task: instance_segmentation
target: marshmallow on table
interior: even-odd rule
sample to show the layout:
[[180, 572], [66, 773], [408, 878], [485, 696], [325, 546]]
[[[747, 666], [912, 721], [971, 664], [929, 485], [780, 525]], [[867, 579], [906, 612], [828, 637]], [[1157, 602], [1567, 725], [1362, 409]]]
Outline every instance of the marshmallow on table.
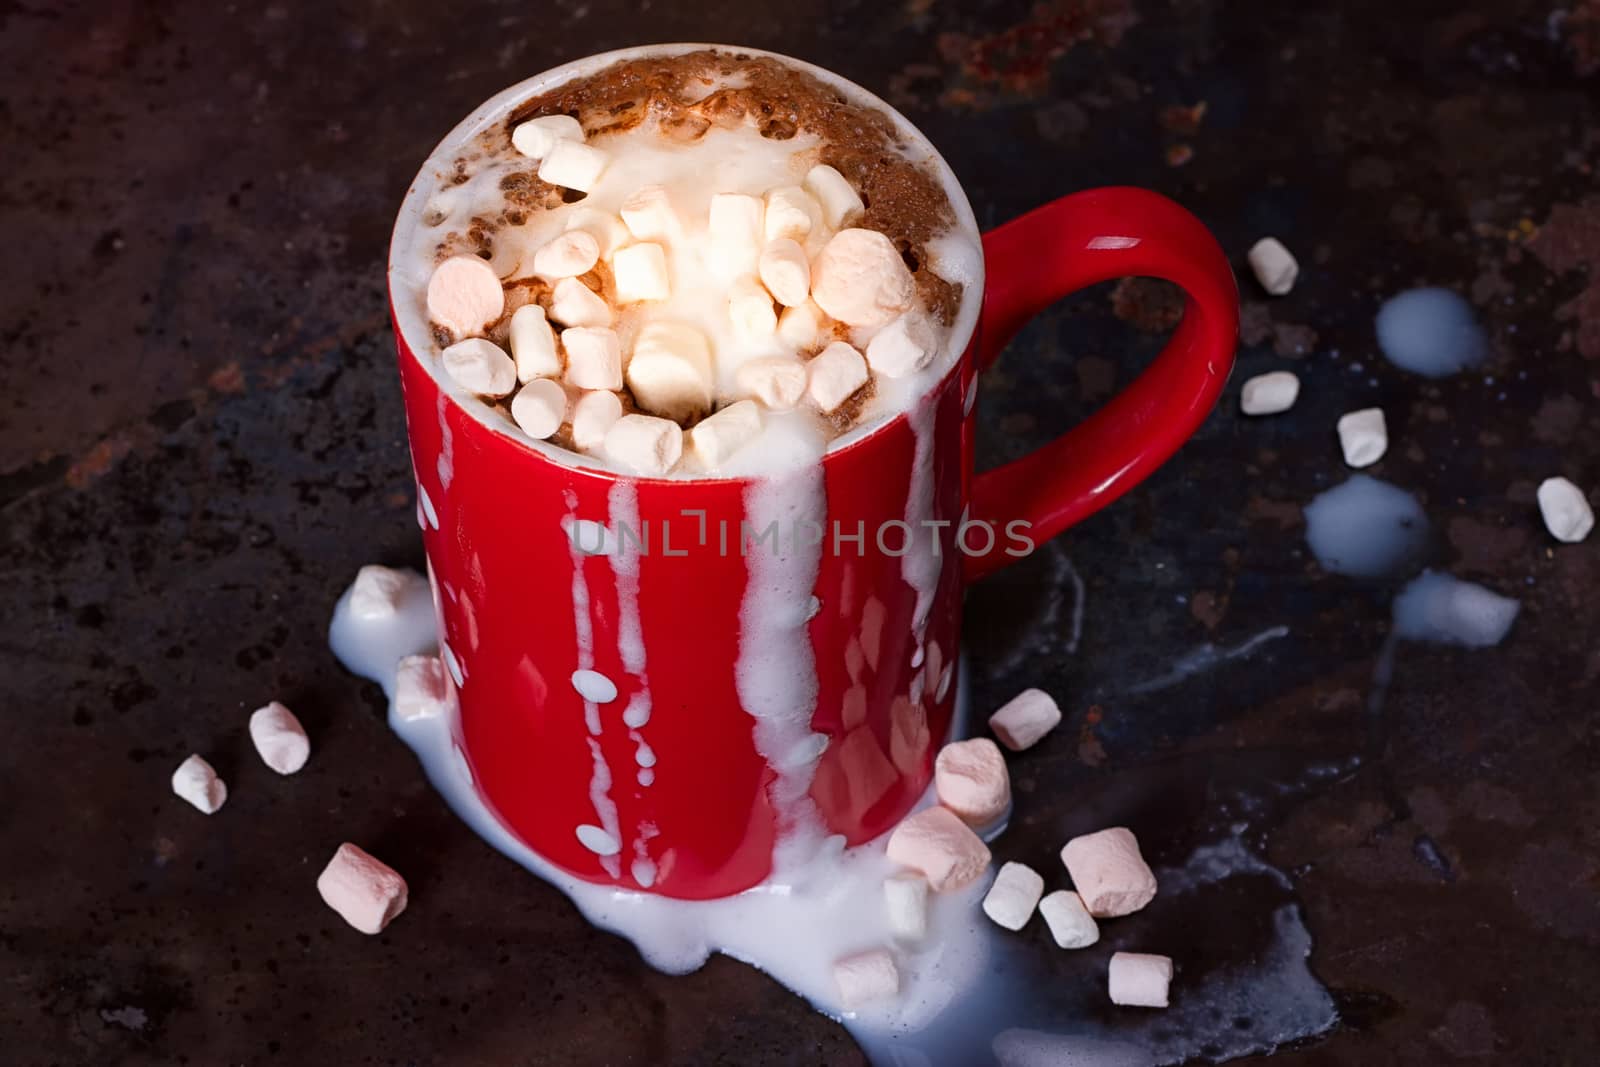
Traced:
[[773, 299], [761, 282], [750, 276], [744, 276], [733, 282], [728, 291], [728, 312], [736, 335], [745, 341], [756, 341], [770, 336], [776, 331], [777, 317], [773, 304]]
[[536, 304], [528, 304], [517, 309], [512, 315], [509, 326], [509, 343], [519, 382], [526, 383], [541, 377], [558, 377], [562, 371], [562, 362], [557, 350], [554, 332], [546, 318], [545, 310]]
[[653, 414], [676, 420], [683, 420], [709, 411], [712, 402], [713, 382], [711, 355], [708, 341], [695, 327], [682, 323], [658, 320], [646, 323], [636, 335], [627, 369], [627, 383], [640, 407]]
[[799, 186], [789, 186], [769, 190], [765, 198], [764, 237], [769, 242], [782, 238], [803, 240], [821, 218], [821, 208], [816, 199]]
[[844, 1009], [852, 1011], [870, 1002], [897, 995], [899, 991], [899, 975], [893, 956], [888, 950], [880, 948], [855, 954], [838, 960], [834, 965], [834, 975]]
[[210, 764], [195, 753], [189, 756], [175, 771], [171, 779], [171, 787], [174, 793], [208, 816], [220, 809], [226, 801], [228, 793], [226, 785], [218, 776]]
[[896, 938], [906, 941], [919, 941], [926, 936], [928, 921], [928, 902], [929, 886], [926, 879], [916, 871], [901, 871], [887, 878], [884, 883], [885, 906], [890, 930]]
[[1550, 533], [1559, 541], [1566, 543], [1582, 542], [1594, 528], [1594, 514], [1583, 492], [1572, 482], [1564, 477], [1552, 477], [1543, 481], [1537, 489], [1537, 500], [1543, 521]]
[[549, 378], [541, 378], [530, 382], [523, 386], [512, 399], [510, 409], [512, 417], [520, 429], [530, 437], [539, 440], [547, 439], [557, 431], [566, 418], [567, 393], [559, 383]]
[[1350, 467], [1361, 468], [1377, 462], [1386, 452], [1388, 440], [1384, 414], [1381, 408], [1368, 408], [1344, 414], [1337, 422], [1337, 431], [1344, 460]]
[[779, 338], [785, 343], [797, 349], [809, 349], [817, 343], [823, 320], [821, 310], [809, 300], [803, 304], [785, 308], [779, 316], [777, 331]]
[[1155, 876], [1141, 855], [1136, 837], [1126, 828], [1115, 827], [1073, 838], [1062, 849], [1061, 858], [1087, 911], [1096, 918], [1118, 917], [1136, 912], [1146, 906], [1156, 895], [1157, 887]]
[[869, 374], [866, 362], [858, 351], [846, 342], [841, 341], [830, 344], [807, 364], [808, 380], [808, 393], [812, 400], [823, 413], [833, 412], [868, 382]]
[[962, 888], [978, 878], [989, 865], [990, 853], [988, 848], [960, 818], [945, 808], [936, 806], [914, 813], [901, 822], [891, 834], [887, 844], [887, 856], [894, 863], [921, 872], [935, 892], [943, 892]]
[[997, 746], [985, 737], [945, 744], [935, 760], [935, 788], [939, 803], [952, 811], [970, 825], [982, 827], [993, 823], [1004, 815], [1012, 800], [1006, 763]]
[[560, 279], [582, 275], [593, 269], [599, 258], [599, 242], [594, 235], [583, 229], [569, 229], [538, 248], [534, 253], [532, 262], [534, 273], [549, 279]]
[[759, 408], [753, 401], [741, 400], [724, 407], [698, 423], [688, 432], [690, 446], [706, 467], [713, 470], [719, 467], [740, 449], [758, 436], [762, 428], [762, 419]]
[[670, 420], [647, 415], [629, 414], [618, 419], [604, 435], [604, 451], [610, 459], [645, 474], [666, 474], [679, 461], [682, 451], [682, 431], [678, 424]]
[[317, 879], [317, 889], [325, 903], [334, 910], [351, 926], [365, 934], [377, 934], [405, 909], [408, 901], [407, 884], [398, 873], [360, 848], [348, 842], [342, 844]]
[[348, 610], [353, 617], [367, 621], [391, 618], [397, 613], [409, 581], [408, 575], [400, 571], [380, 565], [366, 565], [360, 568], [349, 590]]
[[1248, 252], [1249, 265], [1262, 287], [1271, 295], [1284, 295], [1291, 291], [1298, 276], [1298, 264], [1293, 256], [1277, 238], [1268, 237], [1260, 240]]
[[279, 702], [274, 701], [252, 713], [248, 726], [250, 737], [259, 755], [268, 766], [281, 775], [293, 774], [303, 767], [309, 756], [309, 742], [305, 729], [291, 710]]
[[499, 278], [489, 263], [475, 255], [458, 255], [446, 259], [436, 267], [428, 283], [426, 301], [430, 318], [442, 325], [457, 337], [478, 333], [502, 314], [504, 307], [504, 292]]
[[1099, 938], [1098, 924], [1085, 907], [1081, 898], [1076, 892], [1069, 890], [1058, 890], [1046, 895], [1039, 903], [1038, 908], [1058, 946], [1065, 949], [1083, 948], [1095, 944]]
[[520, 154], [535, 159], [542, 159], [550, 153], [559, 140], [582, 142], [586, 139], [581, 124], [569, 115], [558, 114], [537, 117], [519, 124], [512, 130], [511, 139], [514, 147]]
[[443, 366], [450, 378], [463, 388], [477, 395], [495, 398], [503, 397], [512, 391], [518, 382], [515, 364], [502, 348], [483, 338], [469, 338], [446, 347], [441, 354]]
[[820, 164], [811, 168], [804, 179], [804, 188], [814, 196], [819, 205], [825, 222], [832, 228], [839, 228], [845, 219], [864, 209], [864, 204], [859, 195], [838, 170], [828, 165]]
[[763, 227], [762, 223], [763, 205], [761, 199], [750, 195], [733, 193], [717, 193], [712, 195], [709, 208], [707, 258], [711, 270], [724, 281], [730, 281], [743, 275], [755, 273], [762, 240]]
[[804, 394], [807, 382], [807, 371], [804, 363], [789, 357], [758, 357], [747, 360], [735, 371], [735, 385], [743, 393], [753, 397], [772, 410], [788, 410], [797, 405]]
[[538, 168], [538, 178], [550, 184], [587, 193], [591, 190], [608, 162], [608, 157], [604, 152], [580, 142], [568, 140], [557, 140]]
[[451, 698], [446, 669], [439, 657], [428, 655], [414, 655], [401, 658], [396, 669], [394, 704], [396, 716], [404, 722], [444, 715], [451, 708]]
[[873, 336], [865, 349], [865, 357], [873, 370], [890, 378], [904, 377], [922, 370], [933, 360], [938, 350], [938, 337], [932, 326], [925, 317], [917, 313], [909, 313], [900, 316]]
[[1167, 956], [1137, 953], [1117, 952], [1111, 957], [1108, 980], [1110, 1000], [1116, 1005], [1158, 1008], [1166, 1008], [1169, 1003], [1169, 990], [1173, 972], [1172, 960]]
[[613, 276], [619, 304], [645, 300], [666, 300], [670, 294], [670, 282], [663, 249], [659, 244], [647, 242], [628, 246], [617, 250], [612, 259]]
[[1280, 413], [1290, 409], [1296, 401], [1300, 386], [1297, 376], [1289, 371], [1278, 371], [1252, 377], [1245, 382], [1241, 390], [1240, 408], [1244, 415], [1263, 415]]
[[573, 327], [562, 331], [561, 340], [567, 356], [566, 380], [580, 389], [619, 390], [623, 383], [620, 342], [615, 330], [599, 327]]
[[1039, 901], [1044, 885], [1043, 877], [1024, 864], [1008, 861], [1001, 868], [982, 903], [983, 912], [997, 924], [1009, 930], [1018, 931], [1027, 923]]
[[781, 237], [768, 242], [761, 252], [758, 263], [758, 271], [761, 282], [777, 302], [787, 307], [798, 307], [808, 302], [810, 287], [810, 265], [802, 246], [791, 238]]
[[567, 327], [610, 327], [613, 322], [612, 310], [609, 304], [578, 278], [566, 278], [556, 283], [552, 291], [549, 318]]
[[568, 215], [565, 230], [582, 230], [595, 237], [600, 257], [608, 257], [617, 249], [631, 240], [630, 232], [619, 217], [594, 208], [578, 205], [568, 209]]
[[989, 717], [989, 727], [1006, 747], [1014, 751], [1022, 751], [1036, 743], [1060, 723], [1062, 715], [1054, 699], [1042, 691], [1030, 688], [1019, 694]]
[[819, 253], [812, 272], [812, 297], [821, 309], [830, 316], [852, 326], [883, 327], [912, 305], [914, 294], [914, 280], [902, 257], [888, 238], [880, 232], [863, 229], [845, 229], [834, 235]]
[[573, 446], [581, 452], [593, 452], [603, 447], [606, 434], [623, 415], [621, 400], [612, 391], [587, 391], [574, 403], [571, 414], [571, 434]]
[[665, 187], [660, 185], [647, 185], [636, 190], [622, 203], [619, 212], [623, 222], [633, 238], [642, 241], [674, 240], [681, 235], [681, 220]]

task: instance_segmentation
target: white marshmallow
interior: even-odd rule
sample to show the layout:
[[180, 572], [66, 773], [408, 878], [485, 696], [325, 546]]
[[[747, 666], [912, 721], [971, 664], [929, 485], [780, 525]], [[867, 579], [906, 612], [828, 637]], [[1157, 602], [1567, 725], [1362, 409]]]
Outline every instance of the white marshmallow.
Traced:
[[1070, 890], [1058, 890], [1046, 895], [1039, 903], [1038, 910], [1045, 921], [1056, 944], [1063, 949], [1083, 948], [1095, 944], [1099, 938], [1098, 924], [1088, 912], [1078, 894]]
[[885, 905], [890, 930], [897, 939], [914, 942], [922, 940], [927, 934], [929, 886], [925, 878], [919, 873], [912, 871], [903, 871], [891, 876], [884, 882]]
[[325, 903], [358, 931], [370, 935], [379, 933], [407, 907], [408, 893], [406, 882], [396, 871], [353, 844], [346, 842], [341, 845], [317, 879], [317, 889]]
[[558, 140], [551, 148], [538, 169], [538, 178], [550, 184], [587, 193], [593, 188], [608, 162], [606, 153], [580, 142], [568, 140]]
[[620, 417], [604, 436], [604, 450], [609, 459], [645, 474], [666, 474], [680, 460], [682, 449], [682, 430], [676, 422], [647, 415], [631, 414]]
[[1582, 542], [1594, 528], [1594, 514], [1582, 490], [1565, 477], [1552, 477], [1543, 481], [1537, 489], [1537, 498], [1542, 518], [1549, 532], [1559, 541], [1567, 543]]
[[971, 825], [984, 828], [1004, 816], [1011, 803], [1011, 792], [1007, 767], [998, 747], [985, 737], [945, 744], [935, 760], [935, 789], [939, 802]]
[[1377, 462], [1386, 452], [1388, 441], [1385, 417], [1381, 408], [1368, 408], [1344, 414], [1337, 422], [1337, 431], [1344, 460], [1351, 467], [1362, 468]]
[[641, 243], [618, 249], [614, 254], [612, 264], [618, 303], [627, 303], [644, 300], [666, 300], [670, 294], [670, 282], [663, 248], [657, 243]]
[[642, 241], [663, 241], [670, 242], [679, 238], [682, 232], [681, 218], [673, 205], [668, 189], [660, 185], [647, 185], [636, 190], [622, 203], [619, 212], [627, 229], [635, 239]]
[[1096, 918], [1116, 917], [1133, 913], [1145, 907], [1157, 894], [1156, 878], [1143, 858], [1134, 834], [1125, 827], [1114, 827], [1073, 838], [1062, 849], [1061, 858], [1086, 909]]
[[533, 254], [533, 272], [545, 278], [560, 279], [582, 275], [593, 269], [599, 258], [599, 243], [595, 236], [583, 229], [572, 229], [564, 232], [538, 248]]
[[512, 130], [511, 138], [514, 148], [522, 155], [535, 159], [543, 159], [551, 152], [558, 141], [584, 142], [585, 138], [584, 130], [578, 120], [567, 115], [558, 114], [537, 117], [521, 123]]
[[606, 391], [590, 391], [583, 394], [573, 405], [571, 416], [573, 446], [582, 452], [594, 452], [603, 447], [606, 434], [622, 415], [623, 411], [621, 401], [614, 393]]
[[407, 575], [397, 570], [379, 565], [366, 565], [360, 568], [349, 589], [348, 609], [354, 618], [366, 621], [392, 618], [398, 611], [405, 591], [409, 583]]
[[811, 168], [803, 180], [804, 187], [818, 200], [825, 223], [832, 228], [838, 229], [847, 218], [864, 209], [864, 203], [856, 191], [837, 169], [824, 164], [820, 164]]
[[784, 343], [802, 351], [814, 348], [818, 343], [824, 317], [813, 301], [808, 301], [802, 305], [785, 308], [780, 315], [778, 325], [778, 336]]
[[722, 408], [698, 423], [689, 431], [690, 446], [708, 470], [716, 470], [735, 453], [758, 436], [762, 428], [762, 418], [759, 407], [750, 400], [741, 400]]
[[1031, 916], [1043, 892], [1044, 878], [1022, 863], [1006, 862], [1001, 868], [982, 903], [983, 912], [1000, 926], [1013, 931], [1021, 930]]
[[281, 775], [293, 774], [303, 767], [309, 756], [309, 740], [300, 720], [281, 702], [274, 701], [252, 713], [248, 726], [249, 735], [259, 755], [270, 768]]
[[1036, 743], [1060, 723], [1062, 714], [1054, 699], [1039, 689], [1026, 689], [990, 716], [989, 727], [1006, 747], [1014, 751], [1023, 751]]
[[538, 304], [528, 304], [517, 309], [512, 315], [509, 326], [509, 346], [515, 363], [518, 381], [526, 383], [540, 377], [558, 377], [562, 371], [562, 363], [556, 347], [556, 338], [543, 309]]
[[883, 327], [912, 305], [914, 295], [914, 280], [902, 257], [887, 237], [875, 231], [863, 229], [845, 229], [834, 235], [818, 255], [812, 274], [812, 297], [821, 309], [832, 317], [852, 326]]
[[645, 324], [635, 338], [627, 370], [627, 383], [640, 407], [653, 414], [676, 420], [682, 420], [707, 412], [711, 407], [713, 391], [712, 363], [709, 345], [703, 334], [688, 324], [668, 321], [653, 321]]
[[744, 275], [755, 273], [762, 240], [763, 227], [762, 223], [763, 205], [759, 198], [743, 194], [717, 192], [710, 199], [708, 230], [707, 264], [716, 275], [726, 282]]
[[228, 794], [226, 784], [221, 780], [208, 762], [195, 753], [189, 756], [176, 770], [171, 779], [171, 787], [174, 793], [205, 814], [213, 814], [223, 806]]
[[1137, 953], [1117, 952], [1112, 956], [1109, 966], [1108, 984], [1110, 999], [1116, 1005], [1158, 1008], [1166, 1008], [1169, 1003], [1169, 992], [1173, 971], [1172, 960], [1167, 956]]
[[761, 252], [758, 265], [760, 281], [776, 300], [786, 307], [796, 307], [808, 303], [810, 284], [810, 265], [802, 246], [791, 238], [783, 237], [768, 242]]
[[735, 383], [741, 393], [755, 398], [769, 409], [778, 411], [792, 409], [804, 395], [807, 382], [806, 365], [796, 359], [785, 357], [756, 357], [743, 362], [735, 372]]
[[562, 330], [561, 339], [567, 357], [566, 380], [580, 389], [619, 390], [623, 383], [620, 341], [615, 331], [608, 328], [575, 327]]
[[607, 212], [579, 204], [569, 208], [565, 230], [583, 230], [596, 239], [600, 257], [609, 258], [616, 249], [629, 242], [631, 234], [620, 218]]
[[888, 950], [882, 948], [859, 953], [839, 960], [834, 964], [834, 977], [840, 993], [841, 1001], [846, 1011], [853, 1011], [871, 1002], [897, 995], [899, 991], [899, 975], [893, 956]]
[[443, 366], [450, 378], [463, 388], [476, 395], [497, 398], [507, 395], [518, 384], [515, 364], [502, 348], [483, 338], [469, 338], [446, 347], [441, 354]]
[[559, 383], [549, 378], [542, 378], [526, 383], [511, 400], [510, 411], [513, 419], [524, 433], [537, 440], [543, 440], [554, 434], [566, 419], [567, 393]]
[[499, 278], [488, 262], [474, 255], [458, 255], [446, 259], [436, 267], [428, 283], [426, 300], [429, 316], [457, 337], [481, 333], [488, 324], [499, 318], [504, 308], [504, 292]]
[[552, 299], [549, 316], [553, 320], [567, 327], [610, 327], [613, 322], [612, 308], [605, 300], [577, 278], [568, 278], [557, 282], [552, 291]]
[[822, 412], [831, 413], [868, 382], [869, 374], [865, 360], [857, 350], [845, 342], [833, 342], [808, 363], [808, 394]]
[[1269, 294], [1277, 296], [1285, 295], [1292, 290], [1298, 275], [1298, 265], [1294, 257], [1281, 242], [1271, 236], [1258, 240], [1248, 253], [1249, 264], [1259, 283]]
[[1241, 390], [1240, 407], [1244, 415], [1264, 415], [1280, 413], [1289, 410], [1294, 404], [1298, 396], [1300, 384], [1296, 374], [1286, 371], [1278, 371], [1252, 377], [1245, 382]]
[[769, 337], [776, 331], [777, 315], [774, 309], [772, 297], [759, 281], [751, 276], [744, 276], [733, 282], [728, 291], [728, 310], [736, 335], [743, 340], [754, 341]]
[[990, 864], [990, 851], [971, 829], [953, 813], [942, 807], [934, 806], [914, 813], [901, 822], [890, 835], [885, 849], [891, 862], [921, 872], [936, 893], [962, 888], [977, 879]]
[[873, 336], [865, 349], [866, 359], [873, 370], [890, 378], [900, 378], [919, 372], [931, 363], [938, 351], [938, 333], [924, 315], [913, 312], [901, 315]]
[[438, 656], [414, 655], [402, 658], [397, 665], [395, 681], [394, 710], [399, 720], [406, 721], [443, 716], [452, 708], [452, 699], [445, 666]]
[[813, 197], [798, 185], [772, 189], [765, 195], [764, 229], [763, 235], [768, 242], [783, 238], [791, 238], [801, 242], [821, 220], [821, 207]]

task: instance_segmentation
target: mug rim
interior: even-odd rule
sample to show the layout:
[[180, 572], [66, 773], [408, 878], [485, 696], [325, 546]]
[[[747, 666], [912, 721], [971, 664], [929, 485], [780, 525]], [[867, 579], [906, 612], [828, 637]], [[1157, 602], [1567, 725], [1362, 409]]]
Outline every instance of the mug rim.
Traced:
[[967, 283], [950, 332], [949, 349], [957, 354], [943, 374], [918, 396], [916, 403], [869, 425], [854, 428], [828, 442], [818, 463], [862, 446], [907, 419], [912, 410], [961, 371], [975, 334], [987, 283], [981, 233], [965, 189], [933, 143], [915, 124], [877, 95], [832, 70], [784, 54], [758, 48], [702, 42], [675, 42], [625, 47], [578, 58], [537, 73], [503, 89], [478, 105], [434, 146], [411, 181], [394, 221], [386, 264], [386, 282], [392, 323], [403, 358], [413, 359], [458, 409], [481, 425], [527, 451], [576, 473], [660, 484], [744, 483], [769, 475], [747, 475], [671, 478], [640, 476], [599, 459], [530, 438], [513, 425], [492, 417], [488, 405], [466, 403], [473, 398], [460, 392], [443, 371], [422, 358], [412, 336], [430, 339], [426, 320], [417, 306], [402, 307], [395, 297], [400, 258], [411, 251], [410, 241], [420, 221], [427, 196], [437, 188], [457, 149], [501, 117], [518, 102], [621, 61], [655, 55], [676, 56], [704, 49], [772, 58], [792, 66], [886, 114], [902, 137], [923, 153], [921, 161], [934, 167], [955, 215], [957, 230], [964, 230], [976, 246], [975, 275]]

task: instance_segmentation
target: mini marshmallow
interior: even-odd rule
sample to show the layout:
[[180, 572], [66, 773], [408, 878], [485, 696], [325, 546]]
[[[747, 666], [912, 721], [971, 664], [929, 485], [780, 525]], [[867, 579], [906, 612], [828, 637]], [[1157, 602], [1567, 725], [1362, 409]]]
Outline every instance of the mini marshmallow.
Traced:
[[813, 197], [798, 185], [772, 189], [765, 196], [764, 237], [769, 242], [784, 238], [803, 240], [821, 219], [821, 207]]
[[1014, 751], [1023, 751], [1036, 743], [1060, 723], [1062, 714], [1054, 699], [1041, 690], [1030, 688], [1019, 694], [989, 717], [989, 727], [1006, 747]]
[[768, 242], [760, 254], [758, 268], [761, 282], [778, 302], [786, 307], [797, 307], [808, 303], [810, 284], [810, 265], [802, 246], [792, 238], [782, 237]]
[[914, 813], [901, 822], [890, 835], [887, 845], [887, 856], [894, 863], [921, 872], [936, 893], [959, 889], [976, 880], [990, 864], [990, 853], [983, 841], [953, 813], [942, 807], [934, 806]]
[[1080, 896], [1072, 890], [1058, 890], [1046, 895], [1039, 903], [1038, 910], [1045, 921], [1056, 944], [1063, 949], [1083, 948], [1095, 944], [1099, 938], [1098, 924], [1086, 909]]
[[619, 390], [623, 383], [620, 341], [615, 331], [608, 328], [575, 327], [562, 330], [561, 339], [567, 357], [566, 380], [580, 389]]
[[666, 474], [678, 462], [682, 451], [682, 431], [676, 422], [648, 415], [630, 414], [618, 419], [606, 433], [604, 439], [604, 451], [610, 459], [645, 474]]
[[213, 767], [199, 755], [191, 754], [174, 772], [171, 779], [171, 787], [173, 792], [203, 813], [212, 814], [219, 810], [226, 801], [228, 793], [226, 785], [217, 775]]
[[664, 252], [658, 243], [640, 243], [617, 250], [613, 257], [612, 267], [618, 302], [623, 303], [645, 300], [666, 300], [670, 294], [670, 285]]
[[689, 432], [690, 447], [708, 470], [715, 470], [740, 449], [758, 436], [762, 427], [762, 418], [759, 407], [752, 401], [742, 400], [724, 407], [695, 425]]
[[611, 306], [577, 277], [560, 280], [553, 288], [549, 318], [567, 327], [608, 327], [612, 325], [613, 317]]
[[852, 326], [883, 327], [913, 303], [915, 280], [891, 241], [882, 233], [864, 229], [845, 229], [834, 235], [818, 255], [812, 274], [812, 297], [821, 309], [832, 317]]
[[763, 203], [758, 197], [733, 193], [717, 193], [711, 197], [709, 210], [707, 264], [725, 282], [755, 272], [763, 233], [762, 217]]
[[413, 655], [402, 658], [397, 665], [394, 694], [394, 712], [402, 722], [442, 716], [450, 709], [452, 700], [447, 679], [447, 671], [439, 657], [428, 655]]
[[1344, 414], [1337, 422], [1337, 431], [1344, 459], [1349, 466], [1356, 468], [1366, 467], [1378, 461], [1386, 452], [1388, 441], [1385, 417], [1381, 408], [1368, 408]]
[[735, 372], [735, 383], [740, 392], [755, 398], [770, 410], [788, 410], [797, 405], [804, 394], [807, 382], [807, 371], [804, 363], [790, 357], [756, 357], [743, 362]]
[[662, 185], [646, 185], [631, 193], [620, 207], [619, 213], [627, 229], [635, 239], [642, 241], [670, 241], [678, 238], [682, 230], [681, 219], [673, 205], [668, 190]]
[[683, 323], [664, 321], [645, 323], [635, 338], [627, 370], [627, 383], [640, 407], [653, 414], [680, 421], [710, 410], [713, 394], [713, 376], [709, 342], [696, 328]]
[[585, 138], [584, 130], [578, 120], [567, 115], [558, 114], [537, 117], [521, 123], [512, 130], [511, 138], [514, 148], [522, 155], [535, 159], [543, 159], [551, 152], [558, 141], [584, 142]]
[[562, 363], [556, 347], [556, 339], [543, 308], [536, 304], [527, 304], [517, 309], [512, 315], [509, 326], [509, 343], [519, 382], [526, 383], [540, 377], [558, 377], [562, 371]]
[[893, 956], [888, 950], [882, 948], [859, 953], [839, 960], [834, 964], [834, 976], [845, 1011], [852, 1011], [870, 1002], [897, 995], [899, 991], [899, 975]]
[[847, 343], [842, 341], [832, 343], [808, 363], [808, 394], [822, 412], [830, 414], [868, 382], [869, 374], [865, 360], [858, 351]]
[[1123, 916], [1141, 910], [1156, 896], [1157, 888], [1155, 876], [1141, 855], [1135, 834], [1123, 827], [1115, 827], [1073, 838], [1062, 848], [1061, 857], [1078, 893], [1090, 915], [1099, 918]]
[[569, 208], [565, 229], [569, 231], [580, 230], [587, 232], [596, 239], [600, 257], [609, 258], [615, 250], [630, 241], [631, 235], [628, 228], [618, 216], [594, 208], [577, 205]]
[[325, 903], [358, 931], [371, 935], [379, 933], [406, 908], [408, 900], [407, 884], [396, 871], [353, 844], [346, 842], [341, 845], [317, 879], [317, 889]]
[[938, 351], [938, 335], [925, 316], [915, 313], [908, 313], [900, 316], [873, 336], [865, 349], [865, 357], [873, 370], [890, 378], [901, 378], [921, 371], [933, 360]]
[[884, 883], [885, 906], [890, 930], [897, 939], [914, 942], [922, 940], [927, 934], [929, 885], [919, 872], [903, 871], [890, 876]]
[[605, 437], [611, 428], [622, 416], [622, 403], [615, 393], [604, 391], [590, 391], [583, 394], [573, 405], [571, 415], [571, 436], [574, 447], [582, 452], [594, 452], [603, 447]]
[[557, 431], [566, 418], [567, 393], [559, 383], [549, 378], [541, 378], [524, 385], [512, 399], [510, 407], [512, 418], [524, 433], [537, 440], [547, 439]]
[[259, 755], [270, 768], [281, 775], [292, 774], [302, 768], [308, 759], [310, 746], [306, 732], [297, 717], [282, 703], [274, 701], [252, 713], [248, 725], [249, 735]]
[[983, 912], [997, 924], [1012, 931], [1021, 930], [1031, 916], [1043, 892], [1044, 878], [1022, 863], [1006, 862], [1001, 868], [982, 903]]
[[785, 308], [779, 317], [777, 334], [784, 343], [801, 350], [809, 350], [817, 344], [824, 317], [815, 303], [808, 300], [802, 305]]
[[1110, 999], [1116, 1005], [1158, 1008], [1166, 1008], [1169, 1003], [1169, 990], [1173, 972], [1173, 964], [1170, 957], [1151, 954], [1116, 952], [1110, 960], [1108, 982]]
[[734, 281], [728, 290], [728, 310], [736, 335], [745, 341], [754, 341], [771, 336], [776, 331], [777, 319], [772, 297], [759, 281], [749, 275]]
[[1285, 295], [1292, 290], [1298, 275], [1298, 265], [1294, 257], [1281, 242], [1271, 236], [1258, 240], [1248, 253], [1249, 264], [1259, 283], [1269, 294], [1277, 296]]
[[580, 142], [568, 140], [558, 140], [545, 157], [538, 170], [538, 178], [550, 184], [587, 193], [592, 189], [608, 162], [606, 153]]
[[1264, 415], [1281, 413], [1290, 409], [1297, 399], [1300, 387], [1299, 380], [1293, 372], [1278, 371], [1252, 377], [1245, 382], [1241, 390], [1240, 404], [1241, 412], [1246, 415]]
[[1537, 489], [1537, 500], [1543, 521], [1550, 533], [1559, 541], [1566, 543], [1582, 542], [1594, 528], [1594, 514], [1582, 490], [1565, 477], [1552, 477], [1543, 481]]
[[939, 803], [948, 808], [969, 824], [978, 827], [988, 826], [1004, 816], [1011, 802], [1011, 793], [1007, 767], [998, 747], [986, 737], [945, 744], [935, 760], [935, 788]]
[[354, 618], [365, 621], [388, 619], [396, 615], [408, 583], [407, 575], [397, 570], [379, 565], [366, 565], [360, 568], [349, 589], [348, 609]]
[[442, 325], [457, 337], [481, 333], [489, 322], [499, 318], [504, 308], [504, 292], [499, 278], [489, 263], [475, 255], [458, 255], [446, 259], [436, 267], [428, 283], [426, 301], [430, 318]]
[[829, 227], [838, 229], [847, 218], [864, 209], [864, 204], [857, 192], [837, 169], [823, 163], [811, 168], [804, 179], [804, 186], [818, 201], [824, 219]]
[[599, 243], [595, 236], [583, 229], [572, 229], [564, 232], [538, 248], [533, 255], [533, 269], [536, 274], [549, 279], [559, 279], [583, 275], [594, 267], [599, 257]]
[[483, 338], [469, 338], [446, 347], [441, 354], [443, 366], [450, 378], [464, 389], [479, 396], [498, 398], [509, 394], [517, 384], [516, 365], [502, 348]]

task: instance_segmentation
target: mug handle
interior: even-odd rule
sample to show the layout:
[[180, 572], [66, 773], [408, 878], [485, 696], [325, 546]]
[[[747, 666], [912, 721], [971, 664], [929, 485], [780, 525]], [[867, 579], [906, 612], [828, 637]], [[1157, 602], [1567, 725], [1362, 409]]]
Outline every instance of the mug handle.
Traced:
[[[1232, 272], [1216, 240], [1190, 212], [1163, 196], [1138, 188], [1112, 187], [1075, 193], [1044, 205], [983, 235], [987, 285], [977, 335], [977, 372], [987, 369], [1024, 323], [1066, 295], [1089, 285], [1126, 276], [1149, 276], [1171, 281], [1186, 291], [1184, 317], [1156, 360], [1129, 385], [1083, 422], [1025, 457], [975, 476], [970, 495], [970, 520], [987, 522], [997, 532], [1020, 520], [1029, 524], [1026, 537], [1037, 545], [1117, 499], [1162, 464], [1192, 435], [1216, 403], [1233, 365], [1238, 329], [1238, 291]], [[974, 581], [1019, 558], [1011, 536], [990, 538], [987, 552], [964, 555], [966, 581]]]

